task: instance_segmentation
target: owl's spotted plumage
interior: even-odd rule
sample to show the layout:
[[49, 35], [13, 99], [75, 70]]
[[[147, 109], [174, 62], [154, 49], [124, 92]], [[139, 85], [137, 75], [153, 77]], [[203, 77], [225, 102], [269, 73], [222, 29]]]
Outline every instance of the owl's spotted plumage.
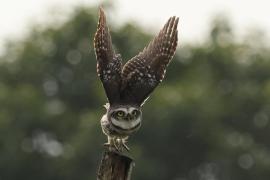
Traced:
[[[103, 131], [108, 137], [108, 144], [115, 146], [118, 150], [126, 146], [124, 143], [128, 136], [140, 128], [142, 116], [141, 107], [144, 102], [163, 79], [165, 75], [166, 68], [174, 55], [176, 50], [178, 37], [177, 38], [178, 30], [177, 32], [178, 18], [174, 17], [171, 17], [156, 37], [137, 55], [130, 60], [122, 67], [121, 55], [115, 53], [112, 47], [112, 43], [111, 38], [107, 24], [105, 15], [101, 7], [98, 25], [94, 40], [94, 44], [97, 61], [97, 72], [102, 82], [109, 102], [106, 106], [107, 112], [101, 119], [101, 124]], [[138, 113], [136, 116], [131, 113]]]

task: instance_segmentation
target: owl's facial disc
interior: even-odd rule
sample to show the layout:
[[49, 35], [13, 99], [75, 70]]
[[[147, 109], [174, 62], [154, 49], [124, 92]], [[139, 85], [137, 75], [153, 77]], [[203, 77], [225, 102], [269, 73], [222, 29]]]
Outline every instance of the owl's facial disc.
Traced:
[[111, 114], [113, 118], [115, 118], [117, 120], [122, 121], [120, 120], [127, 121], [131, 121], [136, 119], [141, 115], [141, 111], [139, 109], [131, 107], [127, 108], [118, 108], [113, 110]]
[[140, 109], [139, 108], [131, 107], [123, 108], [125, 107], [118, 107], [120, 108], [113, 109], [110, 114], [111, 120], [111, 121], [114, 125], [119, 127], [123, 129], [131, 129], [135, 127], [140, 124], [142, 118], [141, 116], [142, 114]]

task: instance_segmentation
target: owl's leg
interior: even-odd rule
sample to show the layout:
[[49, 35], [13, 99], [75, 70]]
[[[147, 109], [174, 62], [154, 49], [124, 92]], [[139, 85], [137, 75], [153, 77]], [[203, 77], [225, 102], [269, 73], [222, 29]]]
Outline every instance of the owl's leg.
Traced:
[[108, 138], [108, 142], [103, 145], [106, 146], [110, 148], [114, 148], [118, 151], [122, 153], [125, 148], [128, 152], [130, 150], [127, 145], [126, 146], [127, 140], [129, 138], [125, 137], [127, 138], [122, 138], [107, 136]]
[[124, 151], [123, 150], [123, 149], [118, 138], [116, 137], [107, 136], [108, 140], [108, 142], [103, 145], [107, 147], [111, 150], [116, 150], [120, 152]]
[[107, 135], [107, 138], [108, 140], [105, 144], [104, 142], [104, 146], [114, 146], [114, 144], [113, 137]]
[[119, 138], [115, 137], [114, 140], [114, 147], [118, 150], [116, 151], [123, 152], [122, 140]]

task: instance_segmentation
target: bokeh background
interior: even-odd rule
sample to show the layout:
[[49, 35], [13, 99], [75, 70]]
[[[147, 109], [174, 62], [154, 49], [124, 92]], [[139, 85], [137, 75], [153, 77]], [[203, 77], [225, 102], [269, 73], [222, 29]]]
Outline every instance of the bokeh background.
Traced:
[[[140, 180], [270, 180], [270, 126], [269, 122], [270, 110], [270, 49], [267, 29], [252, 28], [246, 31], [245, 35], [235, 31], [231, 18], [226, 13], [213, 16], [203, 29], [208, 29], [200, 40], [190, 38], [186, 41], [181, 42], [181, 19], [179, 34], [180, 43], [175, 56], [167, 71], [167, 76], [145, 104], [143, 125], [139, 132], [130, 138], [131, 155], [136, 162], [132, 178]], [[6, 180], [89, 180], [96, 179], [96, 173], [106, 137], [101, 132], [99, 121], [105, 109], [101, 106], [107, 102], [102, 86], [96, 74], [96, 63], [92, 42], [97, 23], [98, 4], [73, 6], [68, 14], [57, 14], [57, 8], [45, 24], [35, 23], [28, 26], [28, 30], [21, 38], [10, 38], [4, 42], [0, 62], [0, 180]], [[110, 23], [113, 42], [116, 50], [122, 53], [123, 59], [128, 60], [145, 46], [161, 26], [156, 26], [152, 32], [139, 22], [129, 20], [119, 24], [116, 19], [108, 17]], [[103, 6], [108, 15], [112, 15], [117, 9], [118, 3], [104, 3]], [[171, 15], [179, 15], [175, 9]], [[150, 9], [144, 16], [152, 13]]]

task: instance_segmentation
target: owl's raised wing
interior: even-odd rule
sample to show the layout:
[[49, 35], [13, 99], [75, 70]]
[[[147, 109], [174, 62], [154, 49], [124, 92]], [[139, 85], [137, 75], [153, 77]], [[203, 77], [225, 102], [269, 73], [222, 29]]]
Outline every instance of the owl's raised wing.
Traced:
[[159, 33], [149, 44], [144, 50], [127, 62], [124, 66], [122, 70], [122, 79], [121, 94], [122, 98], [127, 99], [131, 102], [133, 102], [138, 105], [142, 105], [143, 103], [159, 83], [163, 80], [166, 70], [167, 66], [174, 55], [176, 50], [178, 38], [178, 32], [177, 27], [179, 19], [175, 17], [171, 17], [167, 22], [163, 28]]
[[120, 93], [121, 75], [121, 69], [122, 67], [121, 58], [119, 54], [115, 54], [114, 50], [113, 50], [111, 37], [108, 26], [107, 27], [106, 21], [106, 17], [102, 8], [100, 8], [99, 13], [99, 20], [97, 30], [94, 39], [94, 46], [96, 55], [97, 63], [97, 72], [102, 82], [108, 99], [110, 104], [112, 104], [117, 101], [119, 100]]

